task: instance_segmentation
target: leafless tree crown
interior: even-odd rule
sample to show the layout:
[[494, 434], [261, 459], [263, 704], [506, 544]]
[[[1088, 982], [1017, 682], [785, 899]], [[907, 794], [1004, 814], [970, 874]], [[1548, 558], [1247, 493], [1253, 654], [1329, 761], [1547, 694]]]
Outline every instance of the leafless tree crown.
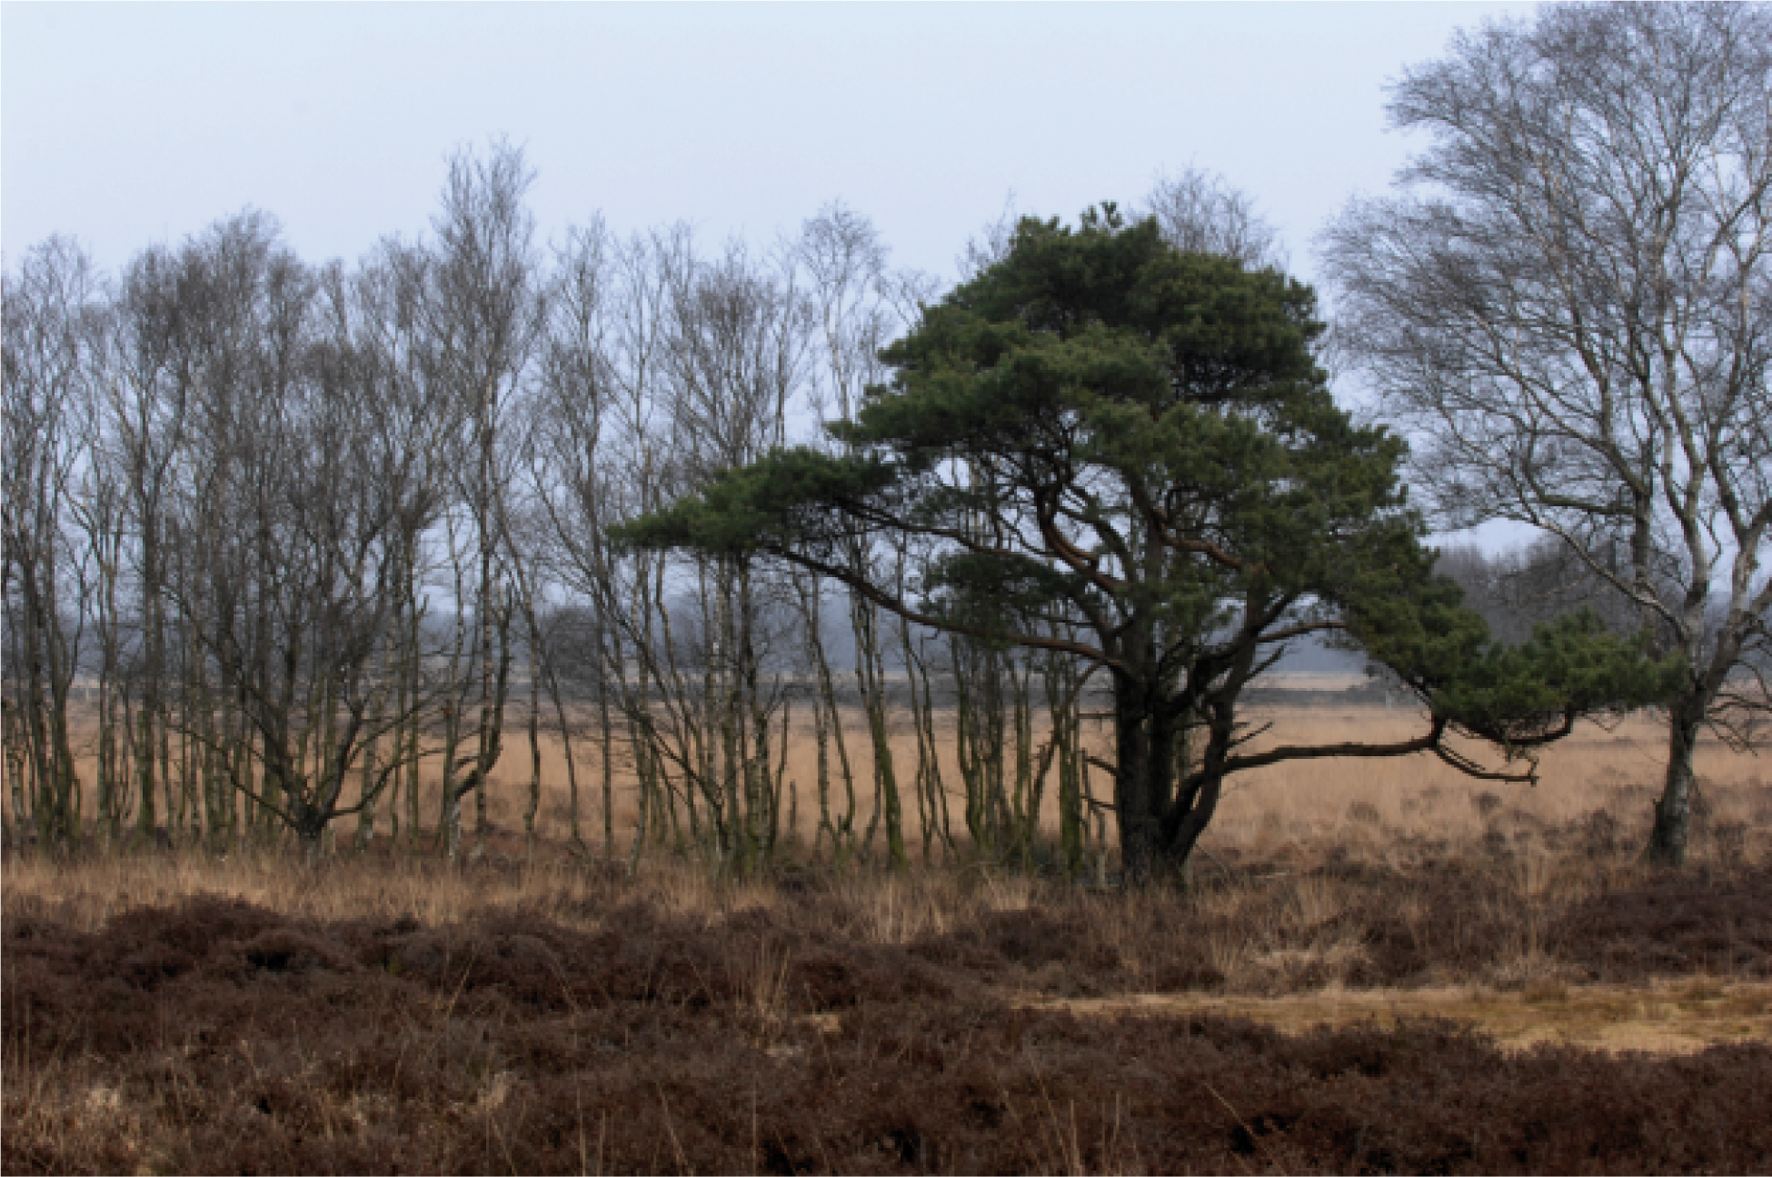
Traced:
[[1428, 136], [1392, 196], [1355, 201], [1324, 235], [1324, 256], [1341, 295], [1340, 342], [1373, 379], [1388, 411], [1416, 438], [1415, 480], [1450, 527], [1501, 517], [1526, 522], [1561, 541], [1595, 583], [1633, 604], [1636, 623], [1660, 646], [1686, 655], [1692, 687], [1675, 712], [1663, 819], [1678, 826], [1690, 788], [1690, 748], [1701, 724], [1744, 746], [1764, 721], [1772, 585], [1764, 552], [1772, 522], [1772, 259], [1772, 10], [1763, 5], [1643, 5], [1547, 7], [1530, 24], [1500, 23], [1456, 38], [1445, 58], [1410, 71], [1392, 88], [1392, 122]]

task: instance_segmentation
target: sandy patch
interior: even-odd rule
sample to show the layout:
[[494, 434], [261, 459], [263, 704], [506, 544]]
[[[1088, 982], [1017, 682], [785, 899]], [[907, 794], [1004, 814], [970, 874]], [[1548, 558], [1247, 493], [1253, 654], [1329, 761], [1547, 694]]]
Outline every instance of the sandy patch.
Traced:
[[1551, 985], [1506, 992], [1467, 986], [1415, 989], [1329, 990], [1271, 998], [1198, 994], [1134, 994], [1102, 998], [1063, 1000], [1040, 999], [1019, 1003], [1032, 1009], [1066, 1009], [1084, 1016], [1206, 1014], [1243, 1017], [1288, 1031], [1371, 1022], [1387, 1027], [1407, 1018], [1443, 1018], [1470, 1024], [1505, 1046], [1520, 1050], [1545, 1041], [1616, 1052], [1691, 1053], [1719, 1043], [1746, 1041], [1772, 1042], [1772, 983], [1718, 982], [1705, 978], [1681, 978], [1644, 987]]

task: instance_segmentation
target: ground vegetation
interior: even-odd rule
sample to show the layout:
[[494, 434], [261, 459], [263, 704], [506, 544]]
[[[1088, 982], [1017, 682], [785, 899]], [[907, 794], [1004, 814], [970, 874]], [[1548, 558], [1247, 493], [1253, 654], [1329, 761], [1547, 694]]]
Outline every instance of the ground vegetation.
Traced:
[[[299, 864], [147, 859], [121, 871], [114, 858], [64, 867], [8, 859], [4, 916], [4, 1165], [8, 1171], [289, 1171], [1003, 1172], [1209, 1169], [1258, 1172], [1758, 1171], [1772, 1145], [1772, 928], [1765, 865], [1716, 860], [1677, 874], [1635, 863], [1624, 836], [1583, 821], [1450, 850], [1417, 845], [1409, 862], [1315, 852], [1306, 861], [1237, 846], [1194, 892], [1118, 896], [978, 871], [839, 876], [824, 867], [711, 886], [706, 875], [668, 866], [631, 880], [621, 871], [369, 861], [332, 866], [330, 894], [301, 885]], [[128, 875], [141, 902], [120, 901], [114, 882]], [[1518, 832], [1499, 806], [1490, 827]]]

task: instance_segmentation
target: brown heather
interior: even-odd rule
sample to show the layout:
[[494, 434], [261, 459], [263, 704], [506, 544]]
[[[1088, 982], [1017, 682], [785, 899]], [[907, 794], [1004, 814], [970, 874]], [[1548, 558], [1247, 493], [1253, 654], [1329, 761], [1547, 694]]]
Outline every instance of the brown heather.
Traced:
[[[1648, 724], [1586, 734], [1550, 754], [1537, 791], [1490, 791], [1422, 763], [1314, 765], [1262, 776], [1231, 796], [1189, 890], [1123, 895], [995, 869], [931, 865], [900, 876], [799, 861], [764, 877], [715, 885], [703, 870], [659, 852], [642, 858], [638, 876], [569, 858], [551, 842], [527, 865], [516, 837], [461, 870], [373, 850], [308, 867], [274, 852], [4, 860], [2, 1165], [7, 1172], [1641, 1172], [1766, 1172], [1772, 1161], [1772, 795], [1756, 761], [1714, 753], [1701, 760], [1705, 797], [1695, 866], [1673, 874], [1640, 865], [1657, 753]], [[1290, 717], [1299, 724], [1387, 723], [1371, 713]]]

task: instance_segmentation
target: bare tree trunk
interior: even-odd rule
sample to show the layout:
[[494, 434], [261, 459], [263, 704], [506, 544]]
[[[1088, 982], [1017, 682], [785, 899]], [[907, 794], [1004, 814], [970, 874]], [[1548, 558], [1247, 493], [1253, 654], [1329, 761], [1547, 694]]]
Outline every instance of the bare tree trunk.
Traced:
[[[535, 859], [536, 843], [536, 820], [541, 798], [540, 685], [539, 631], [534, 622], [533, 609], [526, 603], [530, 624], [530, 653], [529, 657], [530, 691], [528, 722], [528, 738], [530, 754], [530, 777], [527, 801], [524, 812], [525, 850], [526, 861], [532, 865]], [[561, 733], [564, 739], [564, 723]]]
[[1692, 801], [1695, 790], [1694, 755], [1702, 723], [1703, 705], [1683, 701], [1672, 709], [1669, 718], [1669, 747], [1663, 791], [1655, 807], [1654, 824], [1646, 855], [1651, 860], [1677, 866], [1685, 864], [1690, 843], [1692, 820]]

